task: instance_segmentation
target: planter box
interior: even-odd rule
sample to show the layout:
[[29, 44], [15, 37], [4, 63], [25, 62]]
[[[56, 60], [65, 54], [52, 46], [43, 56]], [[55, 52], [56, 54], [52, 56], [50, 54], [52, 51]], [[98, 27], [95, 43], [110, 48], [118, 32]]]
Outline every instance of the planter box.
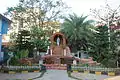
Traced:
[[101, 72], [95, 72], [96, 75], [101, 75]]
[[28, 73], [28, 71], [23, 71], [20, 73]]
[[85, 75], [86, 74], [90, 73], [90, 71], [84, 71]]
[[108, 72], [108, 76], [115, 76], [115, 72]]
[[15, 74], [17, 72], [13, 71], [9, 71], [8, 73], [11, 74]]
[[37, 70], [33, 72], [39, 73], [41, 71]]
[[72, 71], [75, 73], [78, 73], [78, 71], [76, 70]]

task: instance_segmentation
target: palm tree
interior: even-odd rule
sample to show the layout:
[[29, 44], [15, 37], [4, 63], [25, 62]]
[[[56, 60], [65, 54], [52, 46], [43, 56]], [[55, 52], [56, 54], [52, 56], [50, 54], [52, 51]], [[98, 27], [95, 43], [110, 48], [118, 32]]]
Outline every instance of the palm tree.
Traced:
[[64, 17], [64, 22], [61, 27], [60, 31], [64, 33], [67, 38], [68, 42], [68, 45], [73, 46], [70, 48], [74, 48], [75, 51], [80, 50], [80, 48], [83, 48], [85, 51], [87, 48], [87, 44], [86, 44], [89, 37], [91, 36], [90, 29], [92, 27], [91, 23], [94, 21], [90, 20], [86, 20], [86, 18], [89, 16], [82, 16], [84, 15], [80, 16], [80, 17], [75, 14], [71, 15], [70, 14], [68, 18], [66, 17]]

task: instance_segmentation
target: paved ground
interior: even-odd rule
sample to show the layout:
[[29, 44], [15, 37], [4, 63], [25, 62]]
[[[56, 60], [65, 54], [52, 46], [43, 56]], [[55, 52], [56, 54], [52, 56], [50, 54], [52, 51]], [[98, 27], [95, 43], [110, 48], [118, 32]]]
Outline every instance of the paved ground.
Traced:
[[13, 74], [6, 74], [0, 73], [0, 80], [15, 80], [15, 79], [28, 80], [30, 78], [34, 78], [40, 76], [40, 73], [31, 73], [19, 74], [21, 73]]
[[104, 79], [113, 77], [114, 76], [101, 75], [90, 74], [82, 73], [72, 73], [72, 76], [76, 77], [83, 80], [104, 80]]
[[[66, 70], [47, 70], [47, 71], [42, 78], [33, 79], [36, 80], [75, 80], [70, 78], [69, 78], [67, 74]], [[40, 76], [41, 73], [31, 73], [19, 74], [21, 73], [13, 74], [6, 74], [0, 73], [0, 80], [15, 80], [16, 79], [27, 80], [31, 78], [34, 78]]]
[[120, 80], [120, 76], [118, 76], [114, 77], [105, 79], [106, 80]]
[[66, 71], [67, 70], [47, 70], [47, 71], [42, 78], [39, 79], [41, 80], [70, 80]]
[[[36, 80], [75, 80], [70, 78], [69, 78], [67, 74], [66, 70], [47, 70], [47, 71], [43, 76], [42, 78], [33, 79]], [[19, 74], [21, 73], [13, 74], [6, 74], [0, 73], [0, 80], [15, 80], [16, 79], [27, 80], [31, 78], [39, 77], [41, 73], [31, 73]], [[72, 73], [72, 75], [78, 78], [85, 80], [103, 80], [107, 78], [110, 78], [112, 76], [102, 75], [89, 74], [81, 73]]]

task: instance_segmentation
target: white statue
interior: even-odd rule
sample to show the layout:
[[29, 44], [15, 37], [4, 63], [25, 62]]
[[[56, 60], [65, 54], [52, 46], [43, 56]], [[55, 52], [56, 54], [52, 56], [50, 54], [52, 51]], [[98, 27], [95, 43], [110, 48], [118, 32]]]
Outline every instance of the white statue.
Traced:
[[57, 37], [57, 46], [61, 45], [60, 44], [60, 39], [61, 38]]
[[13, 52], [10, 52], [9, 54], [8, 52], [9, 58], [7, 61], [7, 66], [9, 66], [9, 63], [11, 59], [13, 56]]

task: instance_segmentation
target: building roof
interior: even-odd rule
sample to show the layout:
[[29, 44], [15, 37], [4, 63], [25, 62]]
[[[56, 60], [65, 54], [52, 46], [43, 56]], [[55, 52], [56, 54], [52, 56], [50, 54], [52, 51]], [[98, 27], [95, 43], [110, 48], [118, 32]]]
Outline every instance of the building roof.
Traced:
[[0, 18], [2, 18], [8, 22], [9, 23], [13, 22], [12, 21], [1, 14], [0, 13]]

